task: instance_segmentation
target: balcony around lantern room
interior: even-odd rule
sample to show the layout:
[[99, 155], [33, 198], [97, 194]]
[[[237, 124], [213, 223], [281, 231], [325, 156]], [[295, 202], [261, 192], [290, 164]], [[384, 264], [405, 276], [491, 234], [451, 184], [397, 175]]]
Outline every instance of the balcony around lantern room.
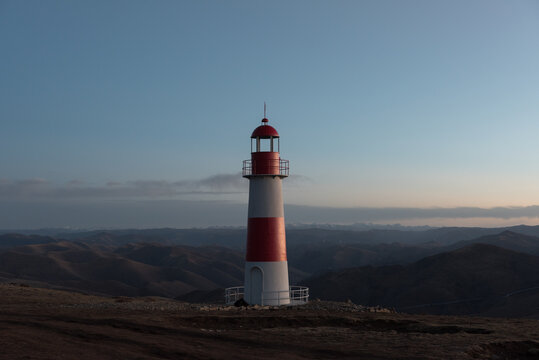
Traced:
[[[278, 158], [274, 159], [263, 159], [258, 159], [244, 160], [242, 170], [242, 176], [248, 178], [254, 176], [265, 176], [270, 175], [282, 177], [289, 177], [289, 162], [290, 161]], [[266, 154], [272, 154], [271, 152]], [[278, 155], [278, 153], [274, 153]]]

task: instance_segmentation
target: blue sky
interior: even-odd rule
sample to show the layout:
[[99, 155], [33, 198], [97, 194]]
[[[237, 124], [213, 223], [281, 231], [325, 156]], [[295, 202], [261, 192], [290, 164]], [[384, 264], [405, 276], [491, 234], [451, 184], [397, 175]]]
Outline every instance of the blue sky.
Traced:
[[[539, 2], [532, 1], [307, 1], [0, 1], [0, 215], [4, 215], [0, 227], [73, 226], [116, 226], [88, 213], [83, 221], [65, 221], [65, 203], [71, 204], [70, 212], [117, 208], [118, 226], [175, 226], [236, 225], [244, 223], [244, 210], [235, 210], [235, 220], [215, 213], [202, 222], [170, 219], [163, 223], [145, 220], [155, 208], [154, 218], [177, 207], [178, 214], [200, 206], [240, 209], [247, 201], [247, 181], [240, 178], [241, 160], [249, 158], [251, 132], [260, 122], [264, 101], [268, 102], [268, 116], [281, 135], [281, 156], [291, 161], [291, 176], [284, 184], [286, 204], [319, 208], [461, 208], [526, 207], [539, 204], [539, 153], [536, 139], [539, 128]], [[361, 218], [357, 220], [431, 224], [495, 225], [515, 222], [538, 223], [539, 211], [514, 219], [484, 216], [460, 218]], [[134, 201], [146, 212], [134, 213], [129, 202]], [[170, 200], [166, 210], [153, 205]], [[120, 219], [130, 207], [130, 221]]]

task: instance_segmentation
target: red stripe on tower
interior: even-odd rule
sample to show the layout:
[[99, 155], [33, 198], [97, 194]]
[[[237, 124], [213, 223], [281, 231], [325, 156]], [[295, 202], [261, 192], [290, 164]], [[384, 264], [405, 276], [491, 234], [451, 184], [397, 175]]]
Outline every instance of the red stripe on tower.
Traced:
[[284, 217], [279, 217], [275, 218], [269, 217], [267, 218], [248, 218], [248, 225], [246, 261], [254, 262], [269, 261], [287, 261]]

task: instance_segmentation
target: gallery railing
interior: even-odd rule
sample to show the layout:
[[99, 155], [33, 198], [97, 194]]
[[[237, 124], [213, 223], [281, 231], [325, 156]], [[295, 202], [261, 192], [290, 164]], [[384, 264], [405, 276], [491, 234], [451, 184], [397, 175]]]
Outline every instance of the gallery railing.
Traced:
[[268, 161], [261, 161], [261, 164], [257, 167], [256, 161], [252, 160], [244, 160], [242, 170], [242, 176], [265, 175], [270, 175], [289, 176], [289, 160], [279, 159], [277, 163], [277, 159], [276, 161], [270, 160], [268, 165]]

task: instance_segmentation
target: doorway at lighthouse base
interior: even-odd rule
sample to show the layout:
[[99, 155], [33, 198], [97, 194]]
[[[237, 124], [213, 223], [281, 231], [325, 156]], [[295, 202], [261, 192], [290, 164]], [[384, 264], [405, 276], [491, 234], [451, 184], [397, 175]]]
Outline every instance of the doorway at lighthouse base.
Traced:
[[258, 267], [252, 267], [249, 275], [251, 284], [250, 289], [250, 293], [249, 297], [250, 303], [258, 304], [262, 304], [263, 281], [263, 275], [262, 270]]
[[245, 269], [245, 286], [244, 299], [248, 304], [269, 305], [285, 305], [290, 304], [290, 294], [288, 278], [288, 265], [286, 261], [279, 261], [277, 262], [246, 262]]

